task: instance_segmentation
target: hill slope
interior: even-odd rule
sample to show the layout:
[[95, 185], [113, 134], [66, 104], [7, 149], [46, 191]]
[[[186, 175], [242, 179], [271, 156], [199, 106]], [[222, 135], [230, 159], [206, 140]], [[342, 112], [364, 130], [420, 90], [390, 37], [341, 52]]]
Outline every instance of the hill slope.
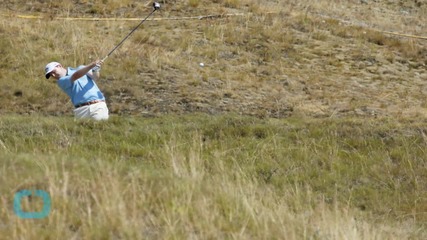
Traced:
[[[98, 84], [106, 93], [111, 110], [114, 114], [154, 115], [165, 113], [205, 112], [214, 114], [228, 112], [265, 117], [283, 117], [291, 115], [304, 115], [322, 117], [349, 115], [410, 117], [425, 116], [425, 99], [427, 72], [427, 40], [394, 35], [383, 32], [390, 31], [421, 36], [426, 33], [426, 3], [419, 1], [408, 3], [404, 1], [240, 1], [226, 0], [208, 1], [195, 0], [191, 1], [162, 1], [163, 9], [155, 14], [156, 21], [148, 21], [116, 52], [107, 61], [103, 70], [103, 80]], [[44, 1], [6, 1], [0, 18], [1, 52], [4, 57], [0, 67], [2, 112], [35, 113], [54, 115], [71, 114], [71, 105], [65, 94], [43, 78], [43, 68], [48, 61], [56, 60], [66, 65], [77, 66], [105, 56], [139, 21], [107, 21], [63, 20], [58, 17], [144, 18], [150, 11], [150, 2], [118, 1], [68, 1], [59, 3]], [[223, 15], [219, 17], [188, 19], [183, 17], [194, 17], [207, 15]], [[18, 14], [38, 16], [42, 19], [18, 18]], [[202, 61], [206, 67], [198, 66]]]

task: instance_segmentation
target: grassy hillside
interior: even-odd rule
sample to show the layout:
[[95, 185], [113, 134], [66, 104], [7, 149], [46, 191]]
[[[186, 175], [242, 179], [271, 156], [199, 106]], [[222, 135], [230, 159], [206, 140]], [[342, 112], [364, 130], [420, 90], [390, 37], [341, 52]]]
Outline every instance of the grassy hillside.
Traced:
[[[168, 116], [150, 119], [113, 117], [111, 121], [102, 123], [76, 122], [69, 118], [47, 117], [32, 118], [12, 116], [0, 118], [1, 194], [0, 231], [2, 238], [13, 239], [55, 238], [68, 239], [262, 239], [426, 239], [426, 173], [425, 168], [426, 126], [411, 122], [347, 120], [304, 120], [292, 118], [285, 120], [263, 120], [248, 117], [226, 116], [187, 115], [180, 117]], [[26, 220], [17, 218], [11, 210], [13, 194], [20, 189], [42, 189], [50, 193], [52, 200], [52, 211], [46, 219]], [[31, 201], [26, 205], [29, 212], [36, 204]]]
[[[205, 112], [213, 114], [230, 112], [261, 117], [284, 117], [292, 115], [324, 117], [348, 115], [410, 117], [425, 116], [425, 80], [427, 76], [426, 40], [392, 35], [381, 31], [388, 31], [423, 36], [426, 32], [426, 3], [410, 3], [403, 1], [368, 1], [365, 5], [357, 1], [242, 1], [226, 0], [210, 1], [195, 0], [191, 1], [163, 1], [163, 9], [153, 15], [160, 21], [147, 21], [124, 45], [107, 60], [102, 73], [104, 78], [99, 84], [106, 94], [113, 114], [154, 115], [165, 113]], [[71, 66], [77, 66], [105, 56], [140, 21], [90, 21], [57, 19], [67, 17], [107, 18], [116, 17], [144, 18], [151, 10], [149, 1], [71, 1], [6, 1], [0, 21], [0, 47], [3, 58], [0, 68], [2, 112], [37, 113], [52, 115], [70, 114], [72, 106], [64, 94], [42, 77], [45, 63], [55, 60]], [[233, 17], [193, 19], [178, 19], [182, 17], [193, 17], [223, 14], [241, 14]], [[21, 19], [17, 15], [29, 15], [41, 17], [41, 19]], [[206, 65], [202, 69], [198, 64], [202, 62]]]
[[[22, 1], [2, 1], [0, 15], [0, 179], [0, 238], [11, 239], [427, 239], [426, 111], [427, 71], [427, 5], [424, 1], [354, 0], [348, 1], [298, 0], [213, 0], [160, 1], [164, 7], [141, 27], [104, 64], [98, 84], [105, 93], [112, 116], [108, 122], [98, 123], [72, 120], [72, 103], [53, 82], [44, 78], [44, 66], [51, 61], [58, 61], [68, 66], [77, 66], [103, 57], [151, 11], [151, 1], [108, 0]], [[52, 199], [51, 213], [44, 219], [21, 219], [12, 211], [14, 194], [23, 189], [47, 191]], [[43, 204], [39, 198], [26, 198], [21, 205], [25, 211], [39, 210]]]

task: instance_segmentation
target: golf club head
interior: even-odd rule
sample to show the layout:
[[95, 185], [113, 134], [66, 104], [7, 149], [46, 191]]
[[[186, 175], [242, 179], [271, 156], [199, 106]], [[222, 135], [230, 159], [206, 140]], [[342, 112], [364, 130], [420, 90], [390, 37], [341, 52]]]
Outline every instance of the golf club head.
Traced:
[[153, 2], [153, 6], [154, 10], [159, 10], [160, 8], [160, 4], [157, 2]]

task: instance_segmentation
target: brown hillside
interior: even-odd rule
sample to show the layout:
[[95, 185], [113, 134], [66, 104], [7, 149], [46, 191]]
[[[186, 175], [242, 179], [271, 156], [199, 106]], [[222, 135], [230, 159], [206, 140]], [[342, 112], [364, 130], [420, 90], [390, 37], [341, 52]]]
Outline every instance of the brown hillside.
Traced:
[[[353, 1], [291, 1], [220, 0], [212, 1], [190, 0], [186, 1], [160, 1], [164, 7], [131, 36], [105, 63], [102, 71], [103, 79], [98, 85], [106, 93], [112, 114], [152, 115], [171, 113], [203, 112], [217, 114], [226, 112], [263, 117], [285, 117], [291, 115], [326, 117], [357, 115], [370, 116], [421, 117], [427, 116], [427, 24], [427, 1], [375, 1], [371, 0]], [[53, 84], [43, 78], [43, 69], [46, 63], [54, 60], [72, 66], [88, 63], [94, 59], [103, 57], [140, 21], [127, 21], [120, 19], [104, 21], [103, 18], [144, 18], [151, 10], [149, 1], [68, 1], [59, 2], [49, 1], [4, 1], [0, 17], [0, 48], [3, 58], [0, 69], [2, 113], [37, 113], [53, 115], [72, 114], [72, 106], [67, 97]], [[83, 20], [71, 20], [66, 17], [79, 17], [90, 18]], [[39, 17], [25, 19], [21, 15]], [[206, 18], [196, 17], [214, 15]], [[102, 19], [89, 21], [96, 17]]]

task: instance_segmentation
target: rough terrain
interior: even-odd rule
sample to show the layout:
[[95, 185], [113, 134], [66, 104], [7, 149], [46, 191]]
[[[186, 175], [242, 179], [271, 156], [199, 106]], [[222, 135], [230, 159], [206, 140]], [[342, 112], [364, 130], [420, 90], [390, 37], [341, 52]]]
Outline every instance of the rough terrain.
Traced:
[[[286, 117], [294, 114], [318, 117], [346, 116], [350, 115], [408, 117], [426, 117], [427, 69], [427, 48], [426, 1], [266, 1], [262, 4], [258, 1], [161, 1], [164, 9], [156, 15], [156, 21], [150, 21], [141, 29], [105, 64], [104, 79], [99, 84], [106, 93], [112, 114], [152, 115], [174, 113], [202, 112], [216, 114], [228, 112], [263, 117]], [[42, 71], [44, 65], [48, 60], [61, 55], [55, 43], [45, 43], [50, 45], [50, 52], [41, 51], [39, 55], [28, 57], [32, 71], [22, 62], [25, 57], [18, 57], [21, 53], [3, 49], [5, 62], [1, 65], [2, 99], [4, 103], [0, 109], [4, 113], [40, 113], [53, 115], [71, 114], [69, 101], [53, 85], [44, 83]], [[60, 4], [48, 1], [22, 1], [20, 5], [12, 1], [5, 1], [2, 16], [2, 27], [0, 33], [6, 47], [18, 48], [27, 53], [32, 46], [20, 45], [13, 33], [16, 29], [7, 27], [12, 18], [16, 25], [34, 24], [34, 28], [55, 23], [57, 17], [116, 18], [147, 16], [150, 2], [108, 5], [95, 1], [67, 1]], [[106, 52], [126, 34], [138, 22], [112, 21], [97, 21], [95, 25], [97, 38], [89, 36], [93, 31], [79, 32], [81, 39], [103, 38], [95, 50], [81, 50], [100, 55]], [[13, 77], [11, 72], [23, 72], [35, 82], [30, 85], [21, 78]], [[87, 22], [64, 20], [61, 24], [79, 27]], [[42, 20], [20, 19], [18, 15], [42, 16]], [[185, 18], [218, 14], [222, 16], [190, 19]], [[83, 49], [91, 49], [77, 42], [76, 47]], [[75, 50], [67, 53], [67, 57], [75, 56]], [[55, 38], [51, 33], [40, 38]], [[205, 67], [200, 67], [199, 62], [204, 62]]]

